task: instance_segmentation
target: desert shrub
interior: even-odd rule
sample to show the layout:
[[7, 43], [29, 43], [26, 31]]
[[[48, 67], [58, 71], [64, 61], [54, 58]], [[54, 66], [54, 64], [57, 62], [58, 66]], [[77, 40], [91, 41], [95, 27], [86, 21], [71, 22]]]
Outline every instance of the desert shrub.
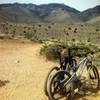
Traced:
[[25, 33], [25, 38], [30, 39], [33, 37], [33, 33]]
[[75, 28], [74, 31], [74, 33], [77, 33], [77, 28]]
[[48, 29], [51, 29], [51, 26], [48, 26]]
[[91, 42], [91, 38], [88, 38], [87, 42]]
[[67, 29], [71, 30], [73, 28], [70, 27]]
[[98, 30], [100, 29], [96, 29], [96, 32], [100, 31]]
[[5, 30], [8, 30], [8, 27], [6, 27]]
[[43, 25], [39, 24], [38, 27], [41, 27]]
[[34, 33], [38, 32], [36, 31], [38, 30], [34, 30]]
[[74, 30], [74, 33], [77, 33], [77, 30]]
[[[72, 50], [71, 54], [74, 56], [81, 55], [79, 54], [84, 54], [88, 52], [93, 50], [97, 50], [98, 48], [94, 45], [91, 44], [87, 45], [83, 43], [81, 43], [77, 45], [73, 44], [69, 46], [65, 43], [59, 43], [61, 42], [57, 43], [51, 44], [46, 44], [41, 48], [40, 53], [40, 54], [45, 56], [48, 60], [55, 60], [59, 59], [59, 54], [56, 52], [61, 51], [64, 49], [66, 49], [67, 52], [68, 48], [74, 48], [76, 49]], [[80, 48], [82, 49], [77, 49]]]
[[69, 35], [68, 31], [67, 33], [64, 34]]
[[26, 31], [23, 31], [23, 33], [26, 33]]
[[61, 44], [50, 44], [48, 45], [46, 44], [41, 48], [40, 53], [40, 54], [46, 56], [47, 59], [50, 60], [55, 60], [59, 59], [59, 54], [57, 52], [62, 50], [62, 49], [66, 47], [65, 45]]
[[[75, 56], [79, 55], [84, 54], [90, 51], [90, 48], [87, 46], [83, 44], [79, 44], [77, 45], [71, 45], [70, 48], [74, 48], [76, 49], [72, 50], [71, 54], [74, 56]], [[79, 48], [80, 48], [80, 49], [79, 50]]]
[[75, 42], [75, 39], [73, 37], [72, 41]]
[[55, 23], [52, 23], [50, 24], [55, 25]]
[[77, 30], [77, 28], [74, 29]]
[[100, 39], [100, 36], [98, 36], [98, 39]]
[[28, 30], [31, 30], [30, 26], [29, 28], [28, 26]]

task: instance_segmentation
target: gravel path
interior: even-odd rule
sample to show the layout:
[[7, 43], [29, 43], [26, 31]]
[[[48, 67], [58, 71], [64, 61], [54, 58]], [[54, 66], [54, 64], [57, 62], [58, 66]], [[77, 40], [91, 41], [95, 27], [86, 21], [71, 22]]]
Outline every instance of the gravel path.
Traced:
[[[44, 82], [45, 78], [50, 67], [57, 65], [56, 63], [50, 62], [48, 61], [44, 58], [39, 55], [39, 51], [41, 47], [41, 45], [39, 44], [26, 43], [10, 41], [5, 41], [7, 42], [0, 41], [0, 100], [48, 100], [48, 99], [44, 94], [43, 90]], [[90, 96], [84, 97], [79, 98], [81, 99], [75, 99], [78, 100], [100, 100], [100, 93], [96, 94], [94, 94]]]

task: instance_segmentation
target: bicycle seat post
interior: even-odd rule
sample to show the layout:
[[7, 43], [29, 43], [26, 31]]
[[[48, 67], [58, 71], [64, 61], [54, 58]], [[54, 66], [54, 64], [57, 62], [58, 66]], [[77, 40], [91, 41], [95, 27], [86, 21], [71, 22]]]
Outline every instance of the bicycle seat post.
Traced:
[[71, 64], [71, 50], [72, 49], [68, 48], [68, 60], [70, 66]]

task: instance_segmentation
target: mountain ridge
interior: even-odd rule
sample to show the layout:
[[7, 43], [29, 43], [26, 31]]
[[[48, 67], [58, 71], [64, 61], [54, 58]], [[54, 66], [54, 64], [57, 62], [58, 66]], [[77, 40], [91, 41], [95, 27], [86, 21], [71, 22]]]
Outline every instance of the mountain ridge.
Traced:
[[[13, 4], [0, 4], [0, 21], [18, 22], [30, 23], [35, 22], [57, 22], [61, 23], [68, 22], [86, 22], [95, 18], [99, 16], [100, 16], [100, 10], [99, 12], [100, 5], [97, 6], [93, 8], [88, 9], [82, 12], [79, 11], [74, 8], [72, 8], [64, 4], [55, 3], [45, 4], [38, 5], [34, 4], [25, 4], [15, 3]], [[94, 14], [95, 11], [95, 16]]]

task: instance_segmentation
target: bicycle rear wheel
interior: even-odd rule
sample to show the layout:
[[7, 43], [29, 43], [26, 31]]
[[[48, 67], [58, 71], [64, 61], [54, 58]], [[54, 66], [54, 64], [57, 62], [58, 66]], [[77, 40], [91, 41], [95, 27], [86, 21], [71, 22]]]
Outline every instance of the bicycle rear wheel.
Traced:
[[72, 100], [71, 93], [71, 84], [69, 84], [65, 87], [62, 86], [61, 81], [65, 79], [67, 79], [68, 80], [71, 76], [69, 73], [63, 70], [56, 72], [52, 78], [51, 79], [49, 83], [48, 88], [49, 99], [52, 100], [56, 100], [64, 98], [66, 99], [67, 97], [67, 100]]
[[97, 69], [94, 65], [92, 65], [88, 67], [89, 75], [90, 80], [91, 90], [94, 92], [98, 92], [98, 91], [100, 88], [100, 82], [99, 73]]

